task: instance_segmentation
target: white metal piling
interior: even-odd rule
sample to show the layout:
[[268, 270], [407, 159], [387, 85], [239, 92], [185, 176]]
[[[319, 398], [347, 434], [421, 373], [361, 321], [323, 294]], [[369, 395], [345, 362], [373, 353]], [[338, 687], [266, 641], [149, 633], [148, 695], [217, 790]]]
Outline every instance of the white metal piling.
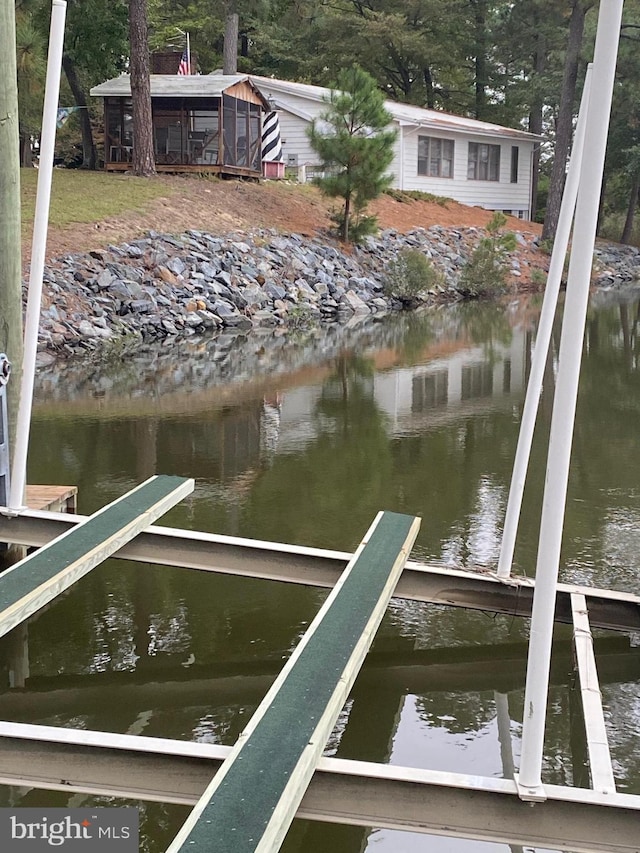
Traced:
[[623, 0], [609, 0], [600, 4], [582, 169], [580, 177], [560, 350], [559, 365], [552, 417], [536, 571], [536, 580], [531, 622], [524, 707], [522, 750], [518, 783], [522, 799], [545, 799], [541, 775], [555, 602], [579, 376], [594, 246], [623, 4]]
[[582, 164], [592, 68], [590, 63], [587, 71], [565, 188], [562, 199], [557, 230], [552, 253], [526, 394], [514, 463], [497, 572], [498, 578], [508, 578], [511, 573], [515, 544], [538, 406], [542, 388], [545, 365], [548, 354], [564, 263], [574, 216], [581, 168]]
[[67, 5], [65, 0], [52, 0], [52, 10], [38, 177], [27, 307], [25, 323], [23, 368], [17, 419], [15, 449], [12, 467], [9, 508], [17, 510], [23, 507], [25, 495], [27, 458], [31, 417], [44, 267], [51, 189], [64, 32]]

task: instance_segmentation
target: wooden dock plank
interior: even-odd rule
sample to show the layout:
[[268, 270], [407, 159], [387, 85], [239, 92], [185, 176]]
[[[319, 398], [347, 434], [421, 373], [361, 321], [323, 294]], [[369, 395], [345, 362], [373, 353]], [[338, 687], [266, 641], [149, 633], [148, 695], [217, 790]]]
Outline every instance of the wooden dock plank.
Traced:
[[193, 480], [177, 477], [157, 476], [151, 478], [119, 499], [111, 503], [34, 553], [7, 569], [0, 577], [0, 636], [4, 635], [49, 602], [151, 524], [193, 490]]
[[278, 850], [307, 787], [333, 727], [376, 632], [419, 530], [419, 519], [393, 513], [380, 513], [321, 609], [239, 739], [228, 758], [199, 801], [166, 853], [184, 850], [199, 853], [214, 850], [218, 853], [266, 853]]
[[77, 509], [77, 501], [78, 487], [63, 485], [26, 485], [26, 505], [31, 509], [58, 512], [68, 512], [75, 513]]
[[609, 748], [602, 703], [586, 600], [584, 595], [573, 593], [571, 597], [572, 610], [574, 623], [574, 641], [577, 659], [592, 785], [594, 790], [604, 793], [615, 793], [616, 789]]

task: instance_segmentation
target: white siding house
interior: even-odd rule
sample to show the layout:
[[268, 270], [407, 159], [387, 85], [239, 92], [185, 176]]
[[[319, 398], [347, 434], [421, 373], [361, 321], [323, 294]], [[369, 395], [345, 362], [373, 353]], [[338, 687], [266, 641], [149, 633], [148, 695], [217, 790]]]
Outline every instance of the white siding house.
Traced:
[[[530, 219], [533, 153], [540, 137], [523, 131], [387, 100], [384, 105], [393, 118], [392, 124], [397, 130], [394, 159], [390, 168], [394, 187], [405, 190], [418, 190], [455, 199], [460, 202], [493, 210], [501, 210], [526, 219]], [[284, 160], [287, 165], [318, 169], [320, 165], [307, 137], [307, 128], [325, 109], [330, 90], [326, 88], [251, 75], [251, 80], [269, 100], [279, 115]]]

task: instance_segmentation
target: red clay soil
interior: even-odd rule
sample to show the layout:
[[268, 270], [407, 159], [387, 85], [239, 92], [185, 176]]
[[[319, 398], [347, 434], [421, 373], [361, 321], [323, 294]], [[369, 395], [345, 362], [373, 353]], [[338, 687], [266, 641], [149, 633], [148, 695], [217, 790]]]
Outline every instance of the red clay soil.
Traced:
[[[258, 183], [238, 181], [219, 181], [177, 176], [159, 176], [153, 179], [167, 185], [167, 194], [151, 203], [144, 212], [134, 212], [100, 221], [50, 229], [47, 246], [48, 259], [133, 239], [151, 230], [174, 234], [193, 229], [221, 234], [258, 228], [269, 228], [311, 236], [328, 232], [332, 201], [324, 198], [315, 187], [274, 181]], [[385, 194], [370, 205], [370, 211], [376, 215], [381, 228], [393, 228], [401, 232], [434, 225], [484, 227], [491, 217], [491, 212], [450, 201], [442, 204], [418, 200], [399, 201]], [[509, 217], [508, 227], [520, 231], [539, 234], [541, 226]], [[29, 246], [26, 240], [24, 261], [28, 263]]]

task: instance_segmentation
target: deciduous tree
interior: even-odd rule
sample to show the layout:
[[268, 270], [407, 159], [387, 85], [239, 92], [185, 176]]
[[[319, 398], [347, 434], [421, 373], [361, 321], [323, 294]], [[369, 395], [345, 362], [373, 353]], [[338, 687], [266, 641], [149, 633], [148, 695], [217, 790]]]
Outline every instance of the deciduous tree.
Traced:
[[124, 69], [127, 46], [127, 7], [124, 0], [67, 0], [67, 12], [64, 50], [62, 63], [64, 72], [76, 105], [80, 108], [78, 115], [82, 134], [83, 168], [96, 169], [97, 158], [90, 117], [92, 104], [87, 96], [87, 89]]

